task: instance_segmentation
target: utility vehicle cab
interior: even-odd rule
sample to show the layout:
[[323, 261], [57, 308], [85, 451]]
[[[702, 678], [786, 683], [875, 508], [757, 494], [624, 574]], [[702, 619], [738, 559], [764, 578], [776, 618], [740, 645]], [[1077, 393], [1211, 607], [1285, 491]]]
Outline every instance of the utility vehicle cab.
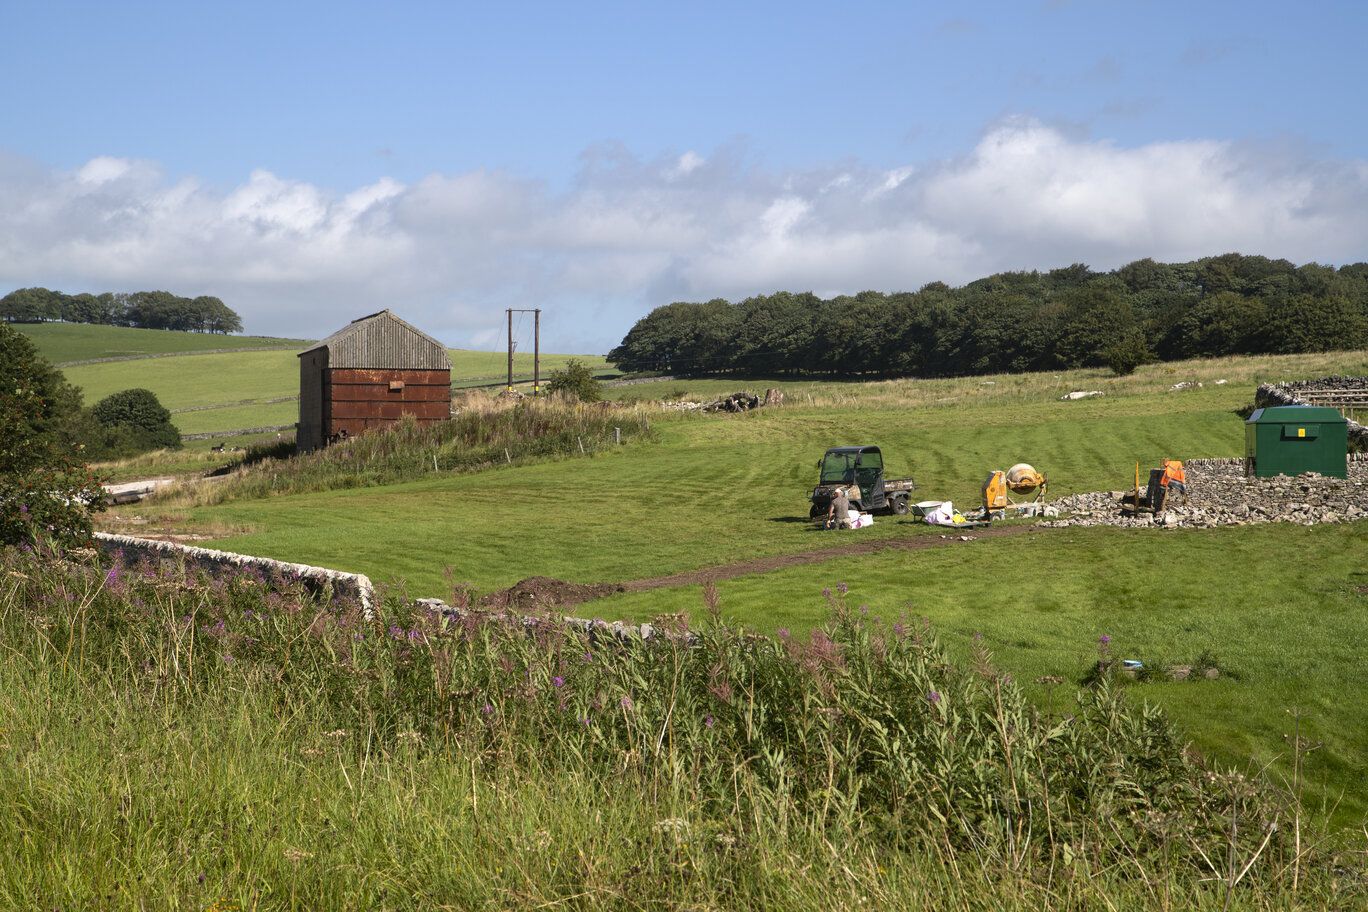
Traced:
[[882, 453], [877, 445], [830, 447], [819, 463], [819, 485], [812, 491], [810, 516], [815, 518], [826, 513], [838, 489], [845, 488], [853, 509], [865, 512], [904, 514], [908, 512], [909, 492], [916, 487], [912, 479], [885, 480]]

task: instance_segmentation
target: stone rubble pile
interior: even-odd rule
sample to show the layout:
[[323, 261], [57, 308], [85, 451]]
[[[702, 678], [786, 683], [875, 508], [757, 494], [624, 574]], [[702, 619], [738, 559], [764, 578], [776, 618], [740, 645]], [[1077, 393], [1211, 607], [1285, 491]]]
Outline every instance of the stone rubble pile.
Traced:
[[[1310, 473], [1295, 477], [1245, 478], [1242, 459], [1191, 460], [1185, 463], [1189, 492], [1186, 505], [1181, 496], [1171, 496], [1168, 510], [1157, 515], [1121, 516], [1120, 501], [1125, 491], [1089, 492], [1062, 497], [1051, 503], [1061, 511], [1062, 519], [1039, 523], [1048, 527], [1093, 526], [1192, 528], [1282, 522], [1305, 524], [1349, 522], [1368, 519], [1368, 461], [1357, 459], [1350, 462], [1348, 479], [1330, 478]], [[1141, 475], [1142, 489], [1148, 477]]]

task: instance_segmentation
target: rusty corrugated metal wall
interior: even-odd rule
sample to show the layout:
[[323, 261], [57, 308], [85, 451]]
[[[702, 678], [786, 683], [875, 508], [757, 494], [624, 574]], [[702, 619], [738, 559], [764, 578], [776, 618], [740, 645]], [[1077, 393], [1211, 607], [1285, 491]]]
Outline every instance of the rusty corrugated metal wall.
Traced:
[[450, 418], [450, 361], [444, 346], [386, 310], [357, 320], [301, 354], [300, 421], [296, 439], [301, 453], [320, 448], [332, 439], [384, 428], [409, 415], [425, 424]]

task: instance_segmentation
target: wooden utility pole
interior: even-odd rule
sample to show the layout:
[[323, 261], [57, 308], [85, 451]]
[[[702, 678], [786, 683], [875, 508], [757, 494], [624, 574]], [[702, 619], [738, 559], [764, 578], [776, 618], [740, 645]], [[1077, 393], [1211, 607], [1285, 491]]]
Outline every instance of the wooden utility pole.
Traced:
[[541, 309], [534, 309], [534, 383], [533, 392], [535, 396], [540, 394], [539, 348], [539, 326]]
[[507, 308], [508, 324], [508, 362], [507, 387], [512, 390], [513, 382], [513, 358], [515, 346], [513, 335], [513, 313], [534, 313], [534, 382], [533, 389], [534, 395], [538, 395], [540, 391], [539, 350], [539, 339], [540, 309], [519, 309]]
[[514, 350], [513, 327], [513, 309], [507, 309], [508, 335], [507, 364], [507, 389], [511, 391], [513, 386], [513, 358]]

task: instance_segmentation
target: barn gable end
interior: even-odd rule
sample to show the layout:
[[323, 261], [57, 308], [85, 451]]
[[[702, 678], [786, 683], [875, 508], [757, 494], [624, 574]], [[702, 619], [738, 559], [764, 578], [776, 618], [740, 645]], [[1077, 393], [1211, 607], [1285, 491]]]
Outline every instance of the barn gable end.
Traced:
[[301, 453], [317, 449], [333, 440], [389, 426], [408, 415], [423, 423], [445, 420], [450, 416], [450, 361], [444, 345], [385, 310], [356, 320], [301, 354], [300, 418], [296, 440]]

